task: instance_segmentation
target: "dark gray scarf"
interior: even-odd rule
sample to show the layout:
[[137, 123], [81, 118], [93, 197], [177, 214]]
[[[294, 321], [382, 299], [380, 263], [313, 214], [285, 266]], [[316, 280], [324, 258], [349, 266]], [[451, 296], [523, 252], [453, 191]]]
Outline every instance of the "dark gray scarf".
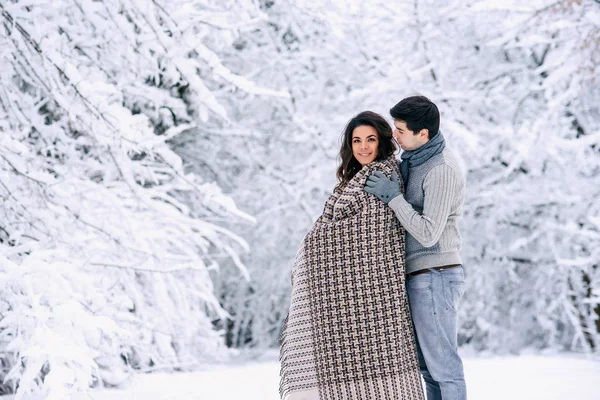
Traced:
[[415, 150], [404, 151], [401, 155], [400, 171], [405, 184], [407, 184], [409, 169], [420, 165], [424, 163], [434, 156], [441, 153], [445, 147], [445, 140], [441, 132], [438, 132], [435, 136], [426, 143]]

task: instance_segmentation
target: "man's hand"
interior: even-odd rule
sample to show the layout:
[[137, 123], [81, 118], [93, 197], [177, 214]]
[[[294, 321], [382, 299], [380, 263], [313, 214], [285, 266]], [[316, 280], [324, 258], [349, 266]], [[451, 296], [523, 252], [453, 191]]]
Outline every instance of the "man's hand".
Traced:
[[385, 175], [380, 171], [376, 171], [371, 175], [369, 176], [365, 184], [364, 190], [369, 193], [373, 194], [387, 204], [394, 198], [400, 195], [400, 187], [396, 171], [392, 172], [391, 180], [387, 179]]

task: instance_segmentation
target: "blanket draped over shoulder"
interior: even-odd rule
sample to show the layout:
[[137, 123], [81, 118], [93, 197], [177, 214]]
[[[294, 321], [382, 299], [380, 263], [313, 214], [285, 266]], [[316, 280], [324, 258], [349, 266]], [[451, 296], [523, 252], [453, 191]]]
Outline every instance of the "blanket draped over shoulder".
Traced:
[[405, 288], [405, 268], [404, 231], [390, 208], [374, 196], [363, 191], [363, 187], [367, 177], [375, 170], [381, 170], [388, 178], [397, 167], [394, 157], [384, 160], [365, 165], [343, 188], [337, 188], [325, 204], [324, 211], [304, 239], [292, 270], [292, 292], [291, 305], [280, 335], [280, 355], [281, 369], [280, 396], [286, 400], [398, 399], [407, 400], [424, 400], [408, 303]]

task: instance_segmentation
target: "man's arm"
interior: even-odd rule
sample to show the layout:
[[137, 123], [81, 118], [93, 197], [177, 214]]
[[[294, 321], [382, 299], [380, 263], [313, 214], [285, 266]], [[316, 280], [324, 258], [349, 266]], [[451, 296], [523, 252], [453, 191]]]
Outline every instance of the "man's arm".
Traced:
[[397, 196], [390, 201], [389, 205], [395, 213], [398, 219], [407, 231], [424, 247], [431, 247], [438, 242], [447, 222], [454, 199], [463, 185], [457, 171], [445, 164], [434, 168], [427, 175], [423, 183], [424, 197], [424, 205], [422, 213], [418, 213], [405, 199], [402, 195]]

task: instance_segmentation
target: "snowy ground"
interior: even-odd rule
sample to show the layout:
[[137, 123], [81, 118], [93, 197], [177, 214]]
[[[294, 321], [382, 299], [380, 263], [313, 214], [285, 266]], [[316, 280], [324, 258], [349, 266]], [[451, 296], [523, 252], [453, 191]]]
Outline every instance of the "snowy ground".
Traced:
[[[521, 357], [465, 358], [465, 370], [469, 400], [515, 400], [522, 399], [533, 400], [537, 399], [552, 400], [600, 400], [600, 362], [567, 356], [519, 356]], [[163, 373], [145, 374], [136, 376], [129, 388], [121, 390], [107, 390], [92, 392], [86, 395], [73, 396], [73, 400], [91, 399], [96, 400], [174, 400], [194, 399], [203, 400], [278, 400], [279, 364], [269, 356], [270, 360], [249, 362], [233, 365], [219, 365], [201, 372], [169, 374]], [[2, 400], [12, 399], [12, 396], [4, 396]]]

